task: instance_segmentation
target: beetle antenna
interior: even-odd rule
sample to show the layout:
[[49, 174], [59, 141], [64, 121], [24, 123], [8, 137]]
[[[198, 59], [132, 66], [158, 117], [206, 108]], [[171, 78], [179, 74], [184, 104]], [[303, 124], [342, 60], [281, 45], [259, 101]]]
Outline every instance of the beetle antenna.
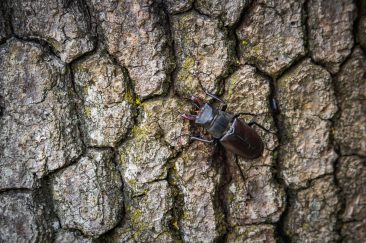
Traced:
[[268, 133], [275, 134], [276, 134], [275, 132], [270, 130], [266, 128], [260, 124], [254, 121], [252, 121], [247, 124], [250, 126], [251, 126], [255, 125], [263, 130]]
[[208, 96], [222, 103], [224, 104], [222, 105], [226, 105], [226, 102], [222, 100], [222, 99], [215, 95], [205, 90], [204, 91], [206, 94]]
[[226, 111], [227, 107], [227, 103], [223, 100], [217, 96], [209, 92], [204, 89], [203, 89], [207, 96], [208, 96], [222, 103], [221, 111], [222, 109], [222, 111]]

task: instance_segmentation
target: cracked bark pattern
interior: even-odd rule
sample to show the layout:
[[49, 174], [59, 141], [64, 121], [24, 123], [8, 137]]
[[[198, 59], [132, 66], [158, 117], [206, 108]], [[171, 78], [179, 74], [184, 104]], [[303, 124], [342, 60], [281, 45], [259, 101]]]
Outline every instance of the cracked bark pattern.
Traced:
[[288, 185], [294, 188], [305, 187], [310, 180], [333, 172], [333, 163], [337, 159], [337, 155], [331, 144], [330, 135], [331, 124], [330, 120], [335, 114], [337, 110], [336, 102], [332, 86], [330, 74], [323, 68], [314, 64], [309, 59], [305, 59], [299, 63], [283, 75], [278, 81], [278, 92], [279, 106], [281, 110], [280, 120], [283, 124], [283, 129], [284, 142], [280, 149], [280, 158], [282, 169], [282, 175]]
[[75, 231], [70, 231], [62, 229], [55, 234], [54, 242], [59, 243], [77, 242], [78, 243], [91, 243], [93, 242], [92, 239], [85, 237], [79, 232]]
[[121, 218], [121, 214], [123, 201], [122, 192], [122, 181], [113, 161], [113, 154], [108, 150], [103, 151], [91, 150], [81, 158], [78, 164], [72, 165], [60, 172], [55, 174], [52, 186], [53, 197], [56, 211], [60, 220], [62, 227], [79, 230], [88, 236], [96, 237], [111, 229], [118, 223]]
[[227, 31], [224, 30], [218, 21], [199, 14], [195, 11], [191, 11], [181, 15], [173, 16], [172, 21], [172, 28], [175, 46], [177, 62], [177, 67], [175, 75], [175, 91], [188, 97], [194, 93], [198, 94], [199, 90], [203, 89], [212, 93], [218, 93], [222, 91], [222, 78], [227, 75], [230, 64], [234, 61], [233, 51], [233, 43], [227, 38]]
[[127, 187], [127, 192], [125, 208], [126, 212], [125, 218], [123, 221], [123, 225], [116, 228], [111, 232], [111, 236], [105, 237], [107, 238], [102, 240], [113, 242], [173, 242], [175, 238], [174, 234], [170, 229], [170, 225], [172, 218], [170, 213], [173, 206], [173, 200], [172, 191], [167, 181], [162, 180], [147, 184], [143, 192], [138, 195], [133, 193], [135, 192]]
[[166, 242], [171, 241], [176, 237], [174, 233], [170, 232], [172, 218], [171, 211], [173, 207], [173, 193], [171, 188], [168, 183], [168, 178], [169, 168], [171, 167], [170, 160], [181, 150], [183, 145], [187, 145], [187, 136], [181, 136], [188, 133], [188, 126], [177, 115], [176, 109], [183, 110], [187, 106], [176, 98], [170, 99], [159, 99], [152, 101], [146, 101], [141, 108], [139, 118], [139, 125], [134, 127], [130, 136], [127, 141], [120, 146], [119, 151], [119, 163], [124, 181], [126, 200], [126, 219], [121, 227], [116, 228], [112, 234], [112, 240], [145, 242], [153, 240]]
[[228, 235], [227, 242], [233, 242], [237, 243], [242, 242], [246, 243], [253, 242], [263, 242], [272, 243], [276, 242], [275, 234], [275, 230], [273, 226], [271, 225], [253, 225], [251, 226], [245, 226], [235, 227], [232, 232], [231, 231]]
[[[366, 156], [366, 140], [364, 139], [366, 136], [366, 70], [366, 57], [360, 48], [356, 47], [349, 59], [345, 63], [336, 78], [336, 82], [339, 106], [340, 110], [340, 117], [336, 122], [335, 137], [339, 144], [342, 154], [348, 155], [355, 154]], [[359, 88], [354, 89], [355, 86]]]
[[0, 43], [1, 43], [11, 36], [11, 28], [9, 22], [8, 16], [6, 15], [8, 14], [5, 9], [5, 2], [1, 1], [3, 2], [0, 2]]
[[350, 53], [353, 45], [354, 39], [352, 32], [353, 22], [356, 16], [354, 2], [350, 0], [308, 0], [308, 17], [309, 47], [312, 58], [316, 61], [326, 66], [328, 70], [332, 73], [338, 72], [339, 68], [342, 63]]
[[[26, 192], [27, 193], [19, 192], [4, 192], [0, 197], [0, 213], [1, 217], [0, 228], [0, 240], [3, 242], [39, 242], [50, 241], [52, 238], [52, 224], [54, 223], [52, 219], [46, 217], [49, 215], [48, 206], [43, 202], [37, 200], [34, 193]], [[57, 228], [57, 221], [56, 226]]]
[[279, 1], [267, 0], [259, 0], [254, 3], [249, 12], [245, 15], [236, 32], [238, 40], [239, 53], [241, 63], [253, 64], [269, 75], [275, 77], [292, 64], [297, 59], [305, 54], [304, 43], [304, 27], [302, 24], [302, 9], [303, 1], [291, 0], [292, 1], [284, 0]]
[[[365, 158], [366, 154], [365, 27], [366, 6], [364, 1], [275, 0], [155, 0], [121, 1], [74, 0], [30, 1], [0, 1], [0, 241], [9, 242], [301, 242], [364, 242], [366, 225]], [[195, 108], [185, 99], [195, 94], [218, 108], [222, 105], [203, 94], [205, 90], [217, 94], [228, 103], [227, 111], [236, 114], [247, 112], [239, 117], [246, 122], [254, 120], [271, 132], [252, 125], [262, 138], [266, 149], [261, 157], [251, 161], [238, 157], [219, 146], [189, 141], [189, 135], [211, 136], [201, 128], [180, 118], [180, 113], [195, 114]], [[273, 99], [277, 99], [278, 109], [273, 109]]]
[[206, 15], [221, 19], [225, 26], [231, 26], [237, 23], [244, 8], [248, 7], [252, 0], [226, 0], [222, 1], [218, 0], [198, 0], [194, 3], [197, 10]]
[[89, 57], [73, 66], [76, 90], [80, 97], [83, 109], [80, 113], [83, 121], [85, 136], [84, 141], [91, 146], [114, 146], [126, 135], [133, 122], [133, 111], [131, 102], [133, 102], [131, 92], [127, 86], [128, 82], [127, 78], [120, 67], [114, 63], [107, 55], [99, 53]]
[[171, 52], [167, 18], [158, 3], [150, 0], [126, 1], [102, 1], [90, 0], [93, 14], [95, 15], [99, 24], [101, 34], [104, 38], [108, 52], [116, 58], [121, 65], [125, 66], [128, 70], [131, 78], [135, 84], [135, 93], [143, 99], [147, 98], [154, 95], [160, 95], [166, 92], [170, 77], [169, 77], [173, 64]]
[[[278, 146], [278, 141], [275, 135], [267, 133], [260, 129], [254, 128], [261, 134], [264, 141], [266, 149], [262, 157], [253, 161], [249, 162], [241, 158], [235, 158], [232, 154], [228, 154], [228, 163], [227, 165], [230, 169], [231, 181], [227, 186], [227, 193], [226, 197], [228, 210], [228, 221], [231, 226], [242, 226], [256, 223], [277, 222], [284, 208], [284, 191], [272, 177], [272, 172], [270, 167], [274, 165], [274, 154], [273, 150]], [[228, 110], [237, 114], [243, 111], [255, 114], [255, 120], [270, 130], [275, 131], [274, 123], [268, 103], [268, 99], [270, 94], [270, 87], [269, 80], [258, 73], [254, 67], [248, 65], [244, 65], [231, 75], [226, 84], [226, 92], [223, 97], [228, 103]], [[245, 121], [249, 122], [254, 117], [248, 116], [241, 116]]]
[[[4, 108], [0, 122], [0, 146], [1, 150], [0, 157], [1, 164], [0, 179], [0, 188], [31, 188], [37, 186], [37, 179], [69, 163], [80, 155], [83, 149], [78, 130], [73, 97], [69, 70], [60, 60], [50, 55], [40, 45], [25, 42], [14, 39], [10, 39], [0, 50], [0, 81], [2, 104]], [[7, 70], [15, 70], [10, 72]]]
[[[182, 152], [181, 156], [176, 160], [174, 165], [175, 175], [175, 182], [183, 195], [182, 216], [179, 220], [178, 227], [184, 232], [183, 239], [186, 242], [202, 242], [206, 241], [211, 242], [218, 239], [224, 230], [223, 225], [224, 216], [222, 211], [218, 211], [217, 205], [215, 205], [217, 198], [215, 185], [219, 183], [220, 179], [220, 175], [216, 169], [212, 166], [214, 163], [212, 156], [214, 152], [213, 147], [195, 142], [190, 148]], [[223, 161], [216, 161], [217, 164]]]
[[175, 14], [183, 12], [189, 10], [192, 6], [192, 2], [193, 4], [194, 0], [165, 0], [163, 1], [166, 6], [167, 9], [170, 14]]
[[308, 242], [333, 242], [337, 240], [339, 236], [336, 230], [336, 214], [339, 206], [338, 191], [334, 184], [332, 176], [326, 176], [319, 180], [313, 180], [309, 188], [298, 191], [295, 197], [291, 203], [287, 217], [285, 219], [285, 228], [286, 232], [295, 242], [299, 242], [303, 241]]
[[357, 28], [356, 31], [356, 40], [365, 51], [366, 49], [366, 2], [364, 1], [358, 1], [358, 15], [359, 19], [358, 22], [358, 26], [354, 26]]
[[87, 52], [91, 51], [94, 47], [93, 34], [90, 30], [88, 15], [82, 5], [78, 5], [76, 1], [68, 1], [69, 5], [65, 4], [67, 1], [59, 0], [53, 0], [49, 1], [45, 0], [35, 2], [30, 0], [17, 0], [15, 1], [9, 1], [9, 10], [12, 11], [11, 20], [15, 34], [22, 37], [33, 38], [38, 38], [47, 42], [55, 51], [60, 56], [61, 60], [68, 63]]
[[[119, 161], [123, 177], [127, 185], [136, 195], [142, 193], [146, 184], [158, 180], [166, 179], [168, 174], [169, 162], [183, 146], [187, 144], [188, 137], [183, 135], [188, 133], [188, 124], [184, 124], [183, 120], [178, 117], [178, 110], [184, 110], [185, 104], [176, 99], [160, 99], [158, 100], [145, 102], [140, 112], [140, 125], [133, 127], [131, 137], [127, 141], [120, 146], [119, 151], [120, 160]], [[161, 110], [162, 106], [165, 109]]]
[[[282, 189], [272, 178], [271, 168], [260, 162], [255, 163], [255, 165], [249, 165], [244, 161], [238, 160], [238, 167], [232, 161], [231, 169], [233, 178], [228, 187], [227, 197], [228, 211], [228, 221], [231, 226], [243, 226], [252, 224], [267, 223], [274, 223], [278, 221], [280, 216], [284, 209], [284, 192]], [[243, 177], [238, 171], [242, 171], [244, 175]], [[258, 193], [259, 190], [262, 193]]]
[[340, 186], [345, 202], [345, 207], [342, 213], [341, 218], [344, 223], [341, 230], [342, 235], [346, 242], [355, 242], [365, 240], [365, 232], [359, 228], [366, 228], [365, 214], [366, 216], [366, 191], [365, 187], [366, 179], [365, 158], [357, 156], [346, 156], [339, 160], [338, 170], [336, 175], [339, 181]]
[[359, 42], [363, 49], [366, 49], [366, 16], [362, 16], [360, 20], [358, 29]]

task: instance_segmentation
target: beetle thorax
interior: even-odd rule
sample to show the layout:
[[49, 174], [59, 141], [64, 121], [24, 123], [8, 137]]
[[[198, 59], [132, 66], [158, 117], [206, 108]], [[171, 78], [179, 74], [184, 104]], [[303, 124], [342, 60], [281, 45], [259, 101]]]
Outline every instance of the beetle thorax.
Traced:
[[199, 114], [198, 114], [195, 122], [200, 125], [204, 126], [211, 135], [215, 138], [221, 138], [226, 132], [229, 129], [231, 121], [233, 117], [233, 116], [226, 112], [219, 110], [216, 109], [208, 104], [205, 104], [202, 108]]

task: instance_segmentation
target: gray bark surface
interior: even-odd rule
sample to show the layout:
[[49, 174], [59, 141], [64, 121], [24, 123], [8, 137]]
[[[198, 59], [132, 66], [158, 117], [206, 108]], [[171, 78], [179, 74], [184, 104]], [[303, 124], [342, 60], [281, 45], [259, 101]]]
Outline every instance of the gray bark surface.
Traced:
[[[280, 0], [155, 0], [101, 0], [6, 0], [0, 2], [0, 242], [281, 242], [363, 242], [366, 236], [366, 2], [362, 0]], [[180, 113], [194, 113], [188, 100], [193, 94], [217, 106], [221, 105], [205, 95], [205, 90], [216, 94], [228, 103], [228, 111], [235, 114], [245, 112], [255, 114], [256, 121], [272, 132], [253, 126], [262, 138], [266, 148], [260, 159], [246, 160], [218, 146], [189, 140], [189, 134], [210, 137], [205, 130], [181, 118]], [[270, 105], [274, 98], [278, 102], [278, 111]], [[254, 117], [242, 114], [243, 121], [248, 122]]]

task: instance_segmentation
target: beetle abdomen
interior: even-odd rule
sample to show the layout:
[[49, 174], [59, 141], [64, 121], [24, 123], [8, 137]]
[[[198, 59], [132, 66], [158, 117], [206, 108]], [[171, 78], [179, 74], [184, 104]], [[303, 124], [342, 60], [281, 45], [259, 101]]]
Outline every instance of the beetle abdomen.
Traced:
[[220, 140], [221, 144], [228, 150], [238, 155], [248, 159], [254, 159], [259, 157], [263, 154], [264, 146], [262, 140], [255, 130], [239, 119], [235, 118], [229, 130]]

